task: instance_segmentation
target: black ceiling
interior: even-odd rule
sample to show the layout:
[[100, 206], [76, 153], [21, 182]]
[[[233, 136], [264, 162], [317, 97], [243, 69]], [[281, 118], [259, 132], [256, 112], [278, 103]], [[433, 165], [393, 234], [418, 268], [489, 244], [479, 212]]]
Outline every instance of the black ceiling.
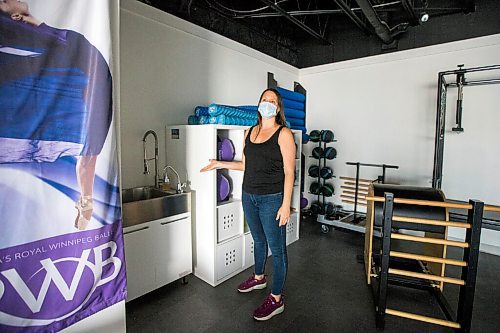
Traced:
[[139, 0], [150, 5], [246, 45], [292, 65], [301, 68], [361, 57], [436, 44], [492, 34], [500, 32], [500, 1], [496, 0], [172, 0], [168, 1], [152, 0]]

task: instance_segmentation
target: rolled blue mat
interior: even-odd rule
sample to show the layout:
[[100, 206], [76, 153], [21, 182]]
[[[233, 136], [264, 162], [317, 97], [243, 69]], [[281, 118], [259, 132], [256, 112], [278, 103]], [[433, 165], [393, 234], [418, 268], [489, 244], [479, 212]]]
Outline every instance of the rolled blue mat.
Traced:
[[209, 117], [207, 116], [200, 116], [199, 119], [199, 124], [201, 125], [210, 123], [209, 122]]
[[284, 98], [295, 101], [302, 102], [302, 104], [305, 100], [305, 95], [300, 93], [296, 92], [286, 89], [278, 87], [277, 89], [278, 91], [282, 96]]
[[305, 127], [305, 119], [301, 119], [290, 117], [286, 117], [286, 119], [292, 126]]
[[208, 108], [208, 112], [210, 116], [227, 115], [225, 116], [233, 117], [253, 119], [257, 119], [257, 112], [251, 110], [245, 109], [241, 109], [237, 107], [222, 105], [214, 104], [210, 104]]
[[291, 128], [291, 125], [289, 121], [286, 121], [286, 127]]
[[188, 118], [188, 124], [191, 125], [198, 125], [199, 123], [199, 117], [195, 115], [190, 115]]
[[202, 106], [197, 106], [194, 111], [194, 114], [199, 117], [200, 116], [207, 116], [209, 115], [208, 111], [208, 107]]
[[307, 133], [303, 133], [302, 136], [302, 144], [304, 144], [308, 143], [310, 138], [308, 134]]
[[218, 124], [231, 125], [248, 126], [255, 125], [257, 121], [255, 118], [255, 120], [251, 119], [234, 117], [229, 117], [225, 115], [218, 115], [220, 116], [210, 117], [205, 117], [207, 118], [205, 122], [203, 123], [210, 124]]
[[285, 116], [288, 117], [286, 118], [291, 117], [299, 119], [305, 119], [306, 114], [303, 110], [299, 110], [291, 108], [285, 108]]
[[241, 106], [237, 106], [237, 108], [248, 110], [251, 110], [257, 112], [258, 108], [258, 106], [256, 105], [243, 105]]
[[296, 109], [303, 111], [304, 111], [305, 107], [304, 103], [290, 100], [286, 99], [283, 99], [283, 103], [285, 108], [289, 108]]

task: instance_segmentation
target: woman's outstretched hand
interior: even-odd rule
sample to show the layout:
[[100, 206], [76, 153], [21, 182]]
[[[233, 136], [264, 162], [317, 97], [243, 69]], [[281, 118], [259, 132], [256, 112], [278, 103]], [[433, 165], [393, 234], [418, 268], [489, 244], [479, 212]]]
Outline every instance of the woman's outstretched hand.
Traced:
[[278, 211], [276, 218], [277, 222], [279, 219], [279, 226], [281, 226], [285, 225], [289, 222], [290, 214], [290, 207], [281, 206], [279, 210]]
[[214, 159], [210, 159], [209, 162], [209, 164], [201, 169], [200, 172], [204, 172], [216, 169], [217, 167], [217, 163], [218, 161]]

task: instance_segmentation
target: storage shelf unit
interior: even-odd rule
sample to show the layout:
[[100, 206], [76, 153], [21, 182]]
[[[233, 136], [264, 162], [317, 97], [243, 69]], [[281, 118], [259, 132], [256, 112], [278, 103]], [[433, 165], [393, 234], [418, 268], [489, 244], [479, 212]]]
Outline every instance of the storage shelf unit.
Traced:
[[[210, 125], [181, 125], [166, 127], [166, 147], [167, 165], [173, 166], [179, 173], [183, 182], [187, 179], [188, 189], [192, 191], [193, 262], [193, 274], [213, 286], [217, 285], [246, 269], [254, 264], [253, 251], [253, 239], [245, 224], [241, 200], [243, 172], [232, 170], [212, 171], [201, 173], [200, 169], [208, 164], [209, 160], [217, 158], [217, 137], [230, 139], [233, 143], [235, 148], [235, 161], [241, 161], [246, 126]], [[292, 215], [287, 229], [287, 244], [291, 244], [299, 238], [300, 185], [300, 164], [301, 132], [294, 132], [297, 148], [296, 179], [292, 196]], [[217, 172], [221, 172], [231, 180], [231, 195], [228, 201], [217, 203]]]

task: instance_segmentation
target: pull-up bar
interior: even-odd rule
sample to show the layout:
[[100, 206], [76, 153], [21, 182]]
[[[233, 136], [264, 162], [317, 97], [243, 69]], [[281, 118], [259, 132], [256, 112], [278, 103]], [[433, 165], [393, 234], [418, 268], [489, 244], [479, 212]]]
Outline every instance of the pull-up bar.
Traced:
[[[432, 182], [432, 187], [440, 190], [442, 183], [443, 164], [444, 154], [445, 122], [446, 108], [446, 103], [447, 87], [458, 87], [458, 93], [456, 117], [456, 122], [457, 126], [452, 129], [456, 132], [463, 132], [462, 123], [462, 112], [463, 86], [500, 84], [500, 78], [484, 79], [473, 81], [467, 81], [465, 75], [468, 73], [482, 72], [496, 70], [500, 70], [500, 65], [493, 65], [470, 68], [463, 68], [463, 65], [458, 65], [459, 68], [455, 70], [440, 72], [438, 74], [437, 114], [436, 121], [435, 143], [434, 166]], [[447, 83], [445, 77], [449, 75], [455, 75], [455, 82]]]

